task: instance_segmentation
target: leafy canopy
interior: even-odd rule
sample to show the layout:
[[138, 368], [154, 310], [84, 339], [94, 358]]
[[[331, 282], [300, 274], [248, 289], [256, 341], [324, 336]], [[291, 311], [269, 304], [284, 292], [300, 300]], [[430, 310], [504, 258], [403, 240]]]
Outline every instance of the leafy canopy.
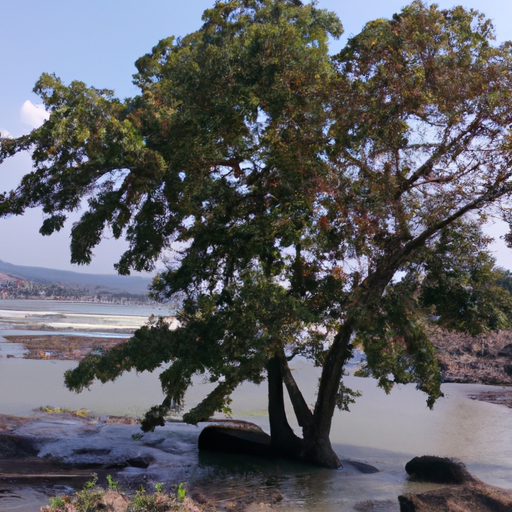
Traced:
[[[137, 331], [129, 342], [102, 356], [91, 355], [65, 376], [67, 385], [78, 392], [96, 379], [110, 381], [128, 369], [153, 370], [165, 364], [161, 379], [166, 399], [146, 414], [145, 429], [160, 424], [171, 407], [181, 404], [194, 375], [201, 374], [218, 386], [184, 419], [195, 423], [226, 407], [231, 392], [244, 380], [262, 382], [270, 358], [277, 357], [300, 424], [307, 430], [328, 430], [335, 405], [346, 409], [353, 394], [342, 383], [343, 367], [357, 345], [367, 354], [362, 374], [375, 376], [387, 391], [397, 382], [414, 382], [427, 393], [429, 406], [441, 395], [439, 369], [427, 326], [433, 320], [445, 327], [473, 332], [508, 326], [512, 302], [498, 282], [504, 276], [494, 269], [479, 227], [489, 213], [507, 214], [511, 185], [512, 64], [510, 43], [494, 46], [492, 24], [477, 12], [457, 7], [447, 11], [415, 1], [391, 19], [371, 21], [336, 57], [328, 54], [328, 40], [343, 33], [335, 14], [293, 0], [227, 0], [204, 12], [202, 28], [182, 39], [166, 38], [136, 62], [138, 95], [121, 101], [110, 91], [91, 88], [78, 81], [66, 86], [56, 76], [43, 74], [35, 88], [51, 115], [43, 126], [18, 139], [1, 139], [0, 161], [20, 151], [31, 151], [34, 168], [15, 190], [0, 196], [0, 216], [21, 215], [27, 208], [42, 206], [45, 217], [40, 233], [47, 235], [62, 228], [67, 213], [79, 209], [85, 197], [89, 205], [71, 232], [71, 261], [86, 265], [105, 232], [128, 239], [129, 247], [116, 266], [120, 274], [151, 269], [164, 254], [169, 266], [153, 281], [152, 296], [164, 302], [177, 295], [185, 297], [177, 331], [159, 319]], [[323, 368], [315, 411], [304, 410], [287, 363], [300, 354]]]

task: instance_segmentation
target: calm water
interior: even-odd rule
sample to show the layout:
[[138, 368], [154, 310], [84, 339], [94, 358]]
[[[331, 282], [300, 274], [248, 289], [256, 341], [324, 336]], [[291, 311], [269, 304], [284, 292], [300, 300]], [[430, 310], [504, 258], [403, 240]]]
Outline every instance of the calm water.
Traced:
[[169, 311], [164, 306], [138, 305], [123, 305], [103, 303], [70, 302], [62, 301], [39, 300], [0, 300], [0, 310], [4, 310], [30, 312], [52, 312], [77, 313], [95, 315], [115, 314], [125, 316], [143, 316], [148, 317], [151, 313], [167, 315]]
[[[374, 380], [346, 376], [346, 384], [364, 393], [349, 413], [337, 411], [334, 418], [331, 439], [340, 458], [364, 461], [383, 471], [374, 475], [344, 475], [343, 471], [316, 470], [299, 465], [270, 466], [265, 462], [249, 462], [217, 459], [205, 465], [198, 464], [198, 455], [184, 449], [186, 465], [201, 467], [201, 475], [219, 479], [257, 479], [268, 473], [279, 473], [283, 478], [280, 489], [287, 498], [282, 505], [284, 509], [325, 511], [352, 510], [355, 503], [362, 500], [374, 500], [380, 507], [372, 510], [398, 510], [396, 499], [398, 494], [416, 489], [415, 485], [405, 480], [404, 464], [414, 456], [428, 454], [456, 457], [465, 463], [472, 474], [493, 485], [512, 488], [512, 409], [467, 399], [467, 394], [493, 388], [488, 386], [448, 384], [442, 385], [446, 397], [439, 400], [432, 412], [426, 407], [425, 396], [410, 385], [396, 387], [389, 396], [376, 387]], [[65, 389], [62, 376], [65, 370], [77, 364], [72, 362], [0, 358], [0, 413], [28, 415], [34, 408], [46, 405], [74, 408], [83, 407], [99, 413], [141, 415], [146, 409], [160, 401], [162, 397], [157, 374], [126, 374], [114, 383], [94, 384], [89, 391], [77, 395]], [[268, 431], [265, 385], [243, 384], [233, 395], [233, 416], [256, 423]], [[294, 373], [309, 403], [314, 402], [318, 371], [305, 361], [294, 362]], [[186, 395], [186, 407], [194, 406], [211, 387], [198, 379]], [[74, 304], [72, 313], [111, 314], [112, 308], [104, 309]], [[139, 310], [120, 310], [117, 305], [118, 314], [128, 317], [141, 315]], [[194, 442], [199, 429], [186, 430], [188, 442]], [[11, 310], [19, 310], [21, 300]], [[0, 300], [0, 310], [7, 309]]]
[[94, 303], [78, 303], [55, 301], [0, 300], [0, 329], [20, 329], [20, 325], [31, 328], [39, 326], [52, 330], [67, 329], [82, 330], [86, 331], [136, 329], [145, 323], [151, 314], [158, 316], [168, 316], [172, 313], [168, 308], [160, 306], [123, 305]]

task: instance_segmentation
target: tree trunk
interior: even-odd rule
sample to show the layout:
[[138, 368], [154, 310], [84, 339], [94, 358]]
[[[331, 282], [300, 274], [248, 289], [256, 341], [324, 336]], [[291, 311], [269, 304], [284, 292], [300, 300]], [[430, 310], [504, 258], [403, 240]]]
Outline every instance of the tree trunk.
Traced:
[[303, 452], [303, 442], [294, 432], [287, 420], [284, 403], [283, 386], [283, 382], [280, 359], [275, 356], [270, 358], [267, 364], [268, 382], [268, 407], [272, 446], [278, 451], [284, 455], [294, 457], [294, 455]]
[[[338, 457], [332, 448], [329, 437], [329, 432], [319, 432], [315, 427], [312, 415], [308, 408], [307, 413], [302, 408], [305, 402], [293, 378], [285, 360], [277, 356], [270, 358], [267, 365], [268, 375], [269, 401], [269, 416], [272, 446], [284, 456], [323, 467], [332, 468], [339, 468], [341, 464]], [[300, 406], [294, 405], [294, 409], [299, 423], [302, 427], [303, 433], [303, 439], [299, 438], [293, 431], [287, 420], [284, 404], [283, 377], [286, 382], [288, 391], [291, 396], [293, 402], [299, 402]]]
[[[349, 311], [325, 357], [314, 412], [310, 411], [294, 379], [282, 348], [268, 361], [269, 409], [272, 443], [284, 455], [322, 467], [337, 468], [342, 465], [333, 449], [329, 439], [332, 421], [345, 365], [353, 354], [351, 340], [356, 327], [356, 319], [361, 308], [372, 308], [381, 296], [386, 286], [393, 276], [401, 260], [398, 254], [391, 263], [382, 264], [379, 269], [370, 274], [357, 288], [353, 295], [353, 311]], [[285, 384], [292, 403], [297, 420], [303, 431], [303, 439], [296, 436], [288, 423], [284, 407], [283, 392], [283, 384]]]
[[342, 467], [341, 463], [338, 456], [334, 451], [332, 447], [329, 435], [330, 433], [316, 431], [309, 436], [306, 435], [304, 441], [304, 452], [301, 460], [324, 468], [335, 469]]
[[326, 359], [323, 365], [321, 378], [314, 413], [314, 421], [318, 439], [322, 446], [325, 442], [324, 439], [328, 437], [331, 429], [332, 419], [336, 406], [336, 398], [337, 398], [345, 364], [353, 356], [352, 347], [350, 343], [353, 332], [353, 322], [349, 319], [347, 319], [335, 337], [331, 347], [326, 355]]

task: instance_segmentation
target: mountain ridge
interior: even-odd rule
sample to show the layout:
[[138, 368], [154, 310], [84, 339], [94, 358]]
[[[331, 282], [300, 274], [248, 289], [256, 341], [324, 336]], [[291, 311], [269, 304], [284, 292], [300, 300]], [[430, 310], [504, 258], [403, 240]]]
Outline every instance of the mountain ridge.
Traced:
[[64, 270], [53, 269], [42, 267], [17, 265], [0, 260], [0, 272], [1, 272], [35, 282], [48, 284], [53, 283], [65, 283], [86, 288], [90, 290], [100, 290], [122, 292], [126, 292], [132, 294], [148, 294], [148, 287], [152, 281], [152, 277], [132, 276], [123, 276], [115, 274], [90, 274]]

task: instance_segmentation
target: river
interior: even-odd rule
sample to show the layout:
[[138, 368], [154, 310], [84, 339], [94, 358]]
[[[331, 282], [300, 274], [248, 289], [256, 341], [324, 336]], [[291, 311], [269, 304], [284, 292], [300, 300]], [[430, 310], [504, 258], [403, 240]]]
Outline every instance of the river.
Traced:
[[[404, 466], [413, 456], [426, 454], [455, 457], [465, 463], [472, 474], [489, 484], [512, 489], [512, 409], [472, 400], [467, 395], [497, 388], [490, 386], [451, 384], [443, 384], [444, 398], [439, 400], [432, 411], [426, 407], [426, 396], [411, 385], [399, 385], [388, 395], [378, 388], [374, 380], [347, 376], [344, 384], [363, 393], [351, 408], [351, 412], [337, 412], [334, 417], [331, 437], [334, 447], [340, 458], [362, 461], [377, 467], [382, 472], [371, 475], [357, 475], [336, 471], [316, 469], [294, 463], [278, 464], [255, 460], [243, 462], [229, 458], [214, 458], [205, 463], [189, 445], [195, 442], [199, 430], [195, 427], [176, 427], [174, 435], [183, 441], [181, 457], [183, 467], [194, 467], [193, 478], [203, 478], [208, 475], [219, 480], [239, 479], [256, 480], [269, 472], [280, 477], [279, 489], [285, 498], [279, 507], [286, 510], [324, 511], [359, 510], [355, 504], [368, 500], [374, 503], [373, 511], [398, 510], [396, 498], [399, 494], [427, 488], [407, 481]], [[49, 405], [74, 409], [85, 408], [97, 413], [141, 415], [147, 408], [158, 403], [162, 397], [157, 374], [125, 374], [114, 383], [96, 384], [80, 395], [69, 392], [63, 385], [63, 371], [76, 366], [75, 362], [0, 357], [0, 414], [31, 415], [34, 408]], [[80, 325], [87, 323], [90, 328], [86, 332], [104, 329], [106, 316], [117, 317], [116, 328], [140, 322], [145, 313], [163, 314], [155, 310], [106, 305], [71, 304], [33, 304], [27, 301], [0, 301], [0, 310], [4, 311], [3, 325], [6, 333], [21, 329], [23, 321], [34, 322], [34, 312], [52, 313], [45, 318], [58, 330], [58, 322], [68, 325], [71, 315], [86, 315], [87, 322], [80, 316]], [[234, 392], [232, 405], [233, 417], [255, 422], [268, 432], [265, 385], [244, 384]], [[307, 401], [313, 404], [318, 373], [307, 361], [299, 360], [293, 363], [294, 374], [304, 392]], [[198, 378], [185, 397], [187, 407], [194, 406], [211, 387]], [[3, 347], [0, 329], [0, 356]], [[12, 324], [14, 312], [20, 313]]]

